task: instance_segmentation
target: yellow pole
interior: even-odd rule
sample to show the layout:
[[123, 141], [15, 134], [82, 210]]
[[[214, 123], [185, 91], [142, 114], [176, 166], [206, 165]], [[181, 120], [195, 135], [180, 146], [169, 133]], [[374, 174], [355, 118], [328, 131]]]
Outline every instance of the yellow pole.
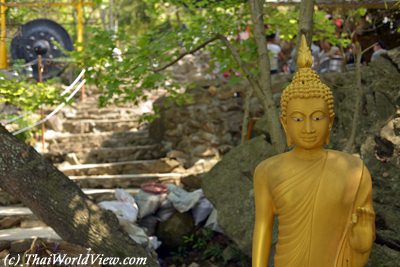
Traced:
[[0, 16], [1, 24], [0, 43], [0, 69], [4, 69], [8, 68], [7, 56], [6, 37], [6, 8], [7, 10], [6, 4], [6, 0], [0, 0]]
[[[78, 0], [76, 3], [77, 19], [77, 51], [79, 52], [83, 50], [83, 30], [84, 26], [83, 15], [83, 2], [82, 0]], [[81, 89], [81, 101], [84, 101], [85, 97], [85, 89], [84, 84]]]
[[80, 0], [76, 2], [77, 20], [77, 43], [78, 43], [77, 47], [77, 51], [82, 51], [83, 47], [83, 30], [84, 26], [83, 17], [83, 5], [82, 0]]

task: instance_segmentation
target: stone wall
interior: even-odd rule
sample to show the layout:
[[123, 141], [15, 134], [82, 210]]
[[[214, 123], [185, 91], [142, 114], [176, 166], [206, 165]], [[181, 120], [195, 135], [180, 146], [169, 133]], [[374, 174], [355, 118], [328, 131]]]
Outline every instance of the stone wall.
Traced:
[[243, 88], [241, 87], [232, 87], [222, 84], [218, 85], [211, 81], [203, 81], [202, 84], [187, 92], [191, 100], [191, 104], [187, 104], [183, 106], [179, 106], [175, 104], [167, 105], [165, 98], [160, 98], [153, 105], [161, 110], [160, 118], [150, 125], [150, 136], [158, 140], [162, 140], [163, 144], [170, 150], [174, 150], [168, 155], [179, 158], [183, 162], [185, 167], [189, 167], [200, 159], [220, 158], [220, 156], [226, 153], [234, 146], [240, 143], [241, 127], [243, 116], [242, 99], [239, 95]]
[[[245, 80], [238, 84], [234, 85], [229, 84], [229, 80], [221, 77], [213, 80], [199, 79], [195, 80], [195, 88], [186, 90], [188, 96], [191, 102], [181, 106], [174, 104], [168, 104], [165, 97], [160, 98], [152, 104], [155, 108], [160, 110], [160, 118], [153, 122], [150, 126], [150, 136], [158, 141], [162, 141], [167, 150], [173, 150], [169, 155], [174, 158], [178, 158], [183, 162], [185, 167], [190, 167], [200, 159], [208, 159], [213, 158], [218, 159], [240, 143], [244, 111], [244, 99], [249, 87]], [[280, 90], [290, 81], [291, 75], [273, 75], [272, 82], [275, 103], [279, 105]], [[260, 119], [262, 129], [265, 125], [266, 121], [261, 119], [263, 113], [263, 109], [256, 97], [252, 96], [250, 102], [250, 118], [256, 119]], [[255, 134], [262, 133], [262, 130], [257, 129], [253, 130]]]

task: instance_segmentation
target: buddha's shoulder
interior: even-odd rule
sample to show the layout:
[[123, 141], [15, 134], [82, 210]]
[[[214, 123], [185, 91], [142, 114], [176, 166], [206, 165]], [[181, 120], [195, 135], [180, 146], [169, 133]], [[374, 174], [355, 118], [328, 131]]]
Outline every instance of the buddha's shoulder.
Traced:
[[276, 169], [278, 167], [282, 167], [283, 160], [288, 156], [288, 152], [283, 153], [273, 156], [268, 158], [262, 161], [257, 165], [256, 170], [257, 171], [267, 171], [272, 169]]
[[344, 161], [350, 163], [359, 165], [360, 163], [362, 166], [363, 162], [362, 159], [361, 159], [358, 157], [348, 153], [340, 151], [334, 150], [328, 150], [328, 160], [339, 163]]

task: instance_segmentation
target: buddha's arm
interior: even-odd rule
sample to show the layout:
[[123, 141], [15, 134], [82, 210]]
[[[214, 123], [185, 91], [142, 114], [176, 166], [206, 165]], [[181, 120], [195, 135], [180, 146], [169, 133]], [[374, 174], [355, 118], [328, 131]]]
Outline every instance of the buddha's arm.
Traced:
[[272, 235], [273, 217], [273, 208], [271, 196], [270, 197], [267, 181], [267, 179], [263, 165], [259, 165], [255, 170], [254, 181], [255, 207], [255, 223], [253, 235], [252, 252], [252, 267], [266, 267], [269, 259], [269, 254], [271, 242]]
[[375, 237], [375, 215], [372, 204], [372, 186], [371, 177], [369, 172], [367, 168], [363, 165], [363, 175], [361, 179], [360, 187], [357, 194], [356, 201], [354, 207], [352, 219], [352, 226], [349, 238], [350, 246], [359, 254], [358, 257], [361, 262], [367, 262]]

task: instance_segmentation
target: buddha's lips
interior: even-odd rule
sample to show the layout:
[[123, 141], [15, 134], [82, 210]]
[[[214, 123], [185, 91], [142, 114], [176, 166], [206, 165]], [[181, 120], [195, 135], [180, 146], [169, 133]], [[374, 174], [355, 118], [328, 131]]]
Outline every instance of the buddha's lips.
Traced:
[[315, 141], [317, 137], [313, 135], [314, 136], [304, 136], [301, 138], [303, 141], [310, 142]]

